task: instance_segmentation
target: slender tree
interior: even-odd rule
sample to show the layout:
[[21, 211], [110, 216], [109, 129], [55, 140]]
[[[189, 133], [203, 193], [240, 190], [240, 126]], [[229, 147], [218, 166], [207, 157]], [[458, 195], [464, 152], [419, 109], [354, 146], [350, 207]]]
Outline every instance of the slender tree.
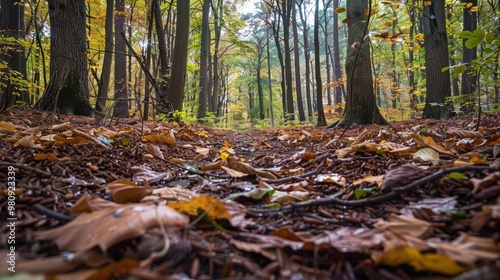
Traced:
[[172, 103], [174, 110], [182, 111], [184, 96], [184, 88], [186, 73], [188, 49], [189, 37], [190, 15], [190, 0], [177, 0], [177, 19], [175, 33], [174, 53], [171, 80], [171, 85], [168, 92], [168, 100]]
[[[334, 94], [334, 104], [340, 104], [342, 101], [343, 84], [342, 81], [342, 72], [340, 58], [340, 51], [339, 28], [338, 21], [339, 19], [338, 14], [336, 11], [333, 16], [333, 23], [332, 27], [333, 29], [332, 33], [333, 45], [332, 49], [333, 61], [333, 69], [334, 73], [333, 78], [334, 83], [336, 84], [334, 88], [335, 89]], [[333, 8], [335, 12], [338, 7], [340, 0], [333, 0]]]
[[106, 0], [106, 8], [105, 31], [105, 49], [101, 74], [101, 77], [99, 81], [98, 98], [95, 107], [96, 111], [101, 111], [105, 108], [108, 95], [109, 86], [111, 75], [111, 70], [113, 53], [113, 47], [114, 43], [113, 38], [113, 26], [114, 4], [114, 0]]
[[[269, 115], [271, 127], [274, 127], [273, 96], [272, 84], [271, 79], [271, 68], [270, 47], [270, 37], [269, 39], [270, 33], [270, 26], [267, 26], [266, 31], [266, 51], [267, 59], [266, 57], [267, 63], [267, 80], [268, 84], [269, 100]], [[269, 19], [269, 12], [267, 15]]]
[[[160, 60], [159, 66], [160, 70], [160, 77], [157, 82], [159, 85], [162, 92], [160, 93], [156, 92], [156, 94], [163, 94], [164, 96], [167, 94], [169, 85], [168, 80], [169, 64], [169, 60], [167, 50], [167, 45], [165, 37], [165, 33], [163, 27], [162, 15], [160, 5], [161, 0], [153, 0], [154, 8], [155, 29], [158, 41], [159, 60]], [[157, 96], [157, 99], [161, 100], [159, 96]]]
[[307, 5], [305, 4], [303, 0], [301, 0], [296, 3], [299, 5], [299, 14], [301, 21], [302, 25], [303, 43], [304, 52], [305, 75], [306, 102], [307, 109], [309, 119], [313, 116], [312, 102], [311, 95], [311, 77], [310, 60], [309, 37], [309, 27], [308, 27], [306, 14], [308, 9]]
[[125, 0], [116, 0], [115, 29], [115, 79], [114, 83], [115, 93], [115, 102], [113, 116], [126, 118], [129, 117], [128, 106], [127, 79], [126, 64], [126, 45], [124, 39], [121, 34], [125, 31]]
[[26, 80], [26, 61], [25, 50], [20, 40], [24, 39], [24, 7], [21, 0], [2, 0], [0, 8], [0, 34], [4, 36], [13, 38], [12, 43], [0, 43], [0, 61], [6, 62], [6, 68], [0, 68], [1, 77], [0, 78], [0, 112], [13, 105], [16, 99], [25, 102], [29, 104], [29, 95], [25, 88], [13, 81]]
[[445, 15], [445, 0], [424, 1], [424, 18], [423, 16], [424, 32], [425, 60], [426, 94], [426, 102], [423, 113], [423, 117], [440, 117], [433, 113], [432, 107], [433, 103], [444, 104], [447, 97], [451, 95], [451, 91], [450, 74], [448, 70], [442, 71], [444, 67], [448, 66], [449, 61], [448, 54], [448, 46]]
[[211, 0], [203, 0], [202, 20], [201, 43], [200, 68], [200, 90], [199, 99], [198, 120], [201, 121], [206, 117], [207, 106], [208, 90], [208, 68], [209, 48], [210, 44], [209, 39], [210, 34], [209, 21], [209, 14], [210, 4]]
[[303, 122], [306, 120], [305, 115], [303, 104], [302, 92], [301, 83], [301, 67], [299, 51], [299, 41], [298, 37], [297, 18], [297, 4], [292, 2], [292, 15], [293, 37], [294, 49], [293, 47], [294, 57], [294, 62], [295, 66], [294, 70], [295, 76], [295, 85], [297, 101], [297, 108], [299, 116], [299, 121]]
[[321, 76], [320, 52], [319, 31], [319, 22], [318, 24], [319, 16], [319, 0], [316, 0], [316, 4], [314, 16], [314, 42], [315, 64], [316, 90], [317, 109], [318, 115], [317, 126], [325, 126], [327, 125], [323, 107], [322, 81]]
[[91, 115], [93, 111], [89, 101], [87, 62], [87, 51], [85, 27], [86, 26], [85, 19], [86, 13], [84, 0], [49, 0], [49, 15], [51, 24], [50, 71], [50, 80], [41, 99], [37, 103], [36, 107], [42, 110], [50, 111], [55, 110], [62, 114]]
[[286, 95], [286, 106], [287, 120], [295, 120], [294, 109], [293, 93], [292, 82], [292, 70], [291, 59], [290, 36], [290, 20], [291, 16], [292, 0], [281, 0], [281, 5], [283, 25], [283, 34], [284, 56], [285, 77]]
[[[462, 73], [461, 94], [468, 94], [472, 93], [476, 91], [476, 76], [475, 71], [472, 66], [472, 62], [477, 58], [477, 47], [469, 48], [466, 45], [467, 38], [463, 38], [462, 45], [462, 62], [468, 69]], [[476, 0], [462, 0], [462, 3], [466, 4], [470, 3], [471, 5], [464, 7], [463, 12], [463, 30], [473, 32], [477, 27], [477, 12], [473, 12], [471, 9], [473, 7], [477, 7], [478, 1]]]

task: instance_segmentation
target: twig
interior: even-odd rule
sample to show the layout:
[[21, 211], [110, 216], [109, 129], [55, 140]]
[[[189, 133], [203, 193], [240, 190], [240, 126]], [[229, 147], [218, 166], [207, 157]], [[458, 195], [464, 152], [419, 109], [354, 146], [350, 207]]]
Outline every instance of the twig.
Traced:
[[63, 222], [69, 222], [73, 220], [75, 218], [74, 217], [59, 213], [52, 210], [38, 203], [34, 205], [33, 206], [32, 208], [38, 212], [47, 216]]
[[39, 174], [44, 176], [49, 177], [51, 176], [51, 173], [44, 171], [34, 167], [28, 165], [11, 162], [2, 162], [4, 161], [0, 162], [0, 166], [12, 166], [16, 168], [32, 171]]
[[486, 171], [493, 172], [500, 171], [500, 166], [464, 166], [460, 167], [452, 168], [442, 170], [422, 178], [401, 188], [395, 189], [391, 192], [385, 193], [381, 195], [373, 197], [357, 200], [344, 200], [330, 197], [302, 203], [296, 203], [277, 209], [248, 209], [255, 213], [265, 213], [286, 212], [301, 208], [325, 205], [337, 205], [349, 207], [360, 207], [380, 203], [387, 200], [394, 199], [404, 193], [409, 192], [422, 185], [440, 178], [448, 174], [455, 172], [459, 172], [459, 173], [471, 171]]

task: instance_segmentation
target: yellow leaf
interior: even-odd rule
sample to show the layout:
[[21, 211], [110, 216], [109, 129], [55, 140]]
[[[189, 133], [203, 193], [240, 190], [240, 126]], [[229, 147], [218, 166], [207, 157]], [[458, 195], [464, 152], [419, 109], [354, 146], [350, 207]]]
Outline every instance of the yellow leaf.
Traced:
[[477, 12], [479, 9], [479, 7], [477, 6], [475, 6], [471, 8], [470, 11], [473, 12]]
[[470, 3], [470, 2], [466, 4], [466, 8], [469, 8], [473, 6], [473, 3]]
[[339, 14], [344, 12], [347, 10], [343, 7], [339, 7], [337, 8], [336, 8], [335, 12]]
[[265, 149], [269, 149], [272, 148], [269, 144], [262, 140], [261, 139], [260, 144], [261, 148]]
[[432, 2], [430, 1], [424, 1], [424, 5], [427, 6], [433, 5], [432, 4]]
[[409, 263], [418, 271], [429, 271], [445, 275], [453, 276], [465, 272], [466, 268], [458, 264], [454, 261], [448, 257], [444, 255], [435, 253], [425, 253], [418, 259]]
[[209, 196], [201, 195], [187, 202], [180, 202], [173, 204], [169, 204], [170, 207], [180, 212], [187, 214], [191, 216], [198, 216], [198, 209], [200, 209], [207, 212], [207, 213], [211, 218], [216, 219], [225, 218], [230, 220], [232, 217], [226, 210], [224, 202]]
[[2, 122], [0, 122], [0, 132], [15, 132], [16, 128], [15, 127], [12, 123]]
[[41, 154], [39, 153], [34, 155], [34, 160], [39, 161], [45, 160], [52, 161], [61, 161], [69, 159], [68, 157], [60, 158], [59, 158], [53, 153]]
[[50, 128], [54, 131], [63, 131], [71, 129], [71, 123], [69, 122], [65, 122], [60, 124], [54, 125]]
[[421, 255], [419, 251], [413, 248], [404, 246], [399, 246], [384, 253], [378, 257], [375, 261], [375, 265], [385, 265], [395, 267], [403, 264], [407, 264], [416, 259], [420, 257]]
[[466, 268], [461, 266], [445, 255], [434, 253], [429, 253], [421, 254], [417, 249], [406, 246], [400, 246], [386, 252], [379, 256], [375, 261], [375, 265], [385, 265], [395, 267], [404, 264], [410, 265], [418, 271], [429, 271], [451, 276], [456, 275], [466, 270]]
[[142, 141], [145, 142], [149, 141], [150, 142], [158, 142], [163, 143], [174, 146], [176, 145], [175, 139], [165, 134], [153, 134], [151, 135], [147, 135], [143, 137]]
[[222, 152], [219, 156], [220, 159], [225, 160], [229, 159], [231, 156], [229, 153], [224, 151], [225, 152]]

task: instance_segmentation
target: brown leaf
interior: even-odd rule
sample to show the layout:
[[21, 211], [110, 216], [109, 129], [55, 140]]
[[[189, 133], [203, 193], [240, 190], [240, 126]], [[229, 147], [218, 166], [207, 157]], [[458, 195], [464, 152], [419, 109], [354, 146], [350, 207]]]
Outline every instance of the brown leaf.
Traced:
[[453, 128], [446, 131], [446, 135], [447, 137], [451, 137], [455, 136], [461, 138], [480, 138], [484, 137], [482, 133], [475, 131], [466, 130], [454, 128]]
[[106, 187], [110, 192], [115, 202], [120, 203], [134, 202], [138, 202], [144, 197], [151, 194], [152, 190], [148, 187], [138, 186], [134, 183], [127, 179], [122, 178], [113, 182], [108, 184]]
[[90, 194], [86, 193], [70, 208], [70, 211], [75, 213], [82, 212], [90, 212], [97, 211], [102, 209], [113, 208], [119, 207], [119, 204], [113, 202], [96, 196], [91, 196]]
[[382, 190], [398, 186], [399, 185], [397, 184], [402, 182], [409, 177], [410, 177], [421, 172], [422, 170], [418, 167], [416, 165], [410, 164], [404, 164], [388, 171], [387, 171], [384, 177], [384, 180], [380, 188]]
[[104, 253], [112, 246], [123, 241], [140, 236], [149, 229], [160, 225], [160, 223], [169, 227], [183, 227], [189, 222], [189, 218], [167, 206], [140, 204], [128, 204], [126, 205], [118, 205], [121, 207], [108, 208], [88, 213], [86, 212], [81, 214], [74, 220], [62, 226], [56, 228], [43, 231], [34, 232], [34, 236], [35, 240], [41, 240], [54, 241], [62, 251], [74, 251], [78, 254], [97, 247]]
[[277, 179], [277, 177], [272, 173], [268, 171], [260, 170], [258, 170], [254, 168], [248, 164], [237, 160], [228, 160], [228, 164], [231, 169], [238, 171], [244, 174], [255, 175], [256, 175], [263, 178], [272, 179]]

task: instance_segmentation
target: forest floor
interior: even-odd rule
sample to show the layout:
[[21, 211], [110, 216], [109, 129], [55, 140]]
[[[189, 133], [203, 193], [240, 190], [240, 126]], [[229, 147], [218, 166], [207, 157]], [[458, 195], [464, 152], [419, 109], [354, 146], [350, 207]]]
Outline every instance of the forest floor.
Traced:
[[102, 120], [73, 116], [53, 116], [44, 112], [11, 110], [0, 114], [0, 254], [0, 272], [8, 279], [91, 279], [500, 279], [500, 115], [483, 115], [476, 132], [477, 117], [470, 116], [445, 120], [423, 119], [394, 123], [389, 126], [365, 125], [350, 129], [339, 139], [342, 129], [331, 129], [308, 126], [246, 131], [218, 130], [196, 125], [130, 120]]

